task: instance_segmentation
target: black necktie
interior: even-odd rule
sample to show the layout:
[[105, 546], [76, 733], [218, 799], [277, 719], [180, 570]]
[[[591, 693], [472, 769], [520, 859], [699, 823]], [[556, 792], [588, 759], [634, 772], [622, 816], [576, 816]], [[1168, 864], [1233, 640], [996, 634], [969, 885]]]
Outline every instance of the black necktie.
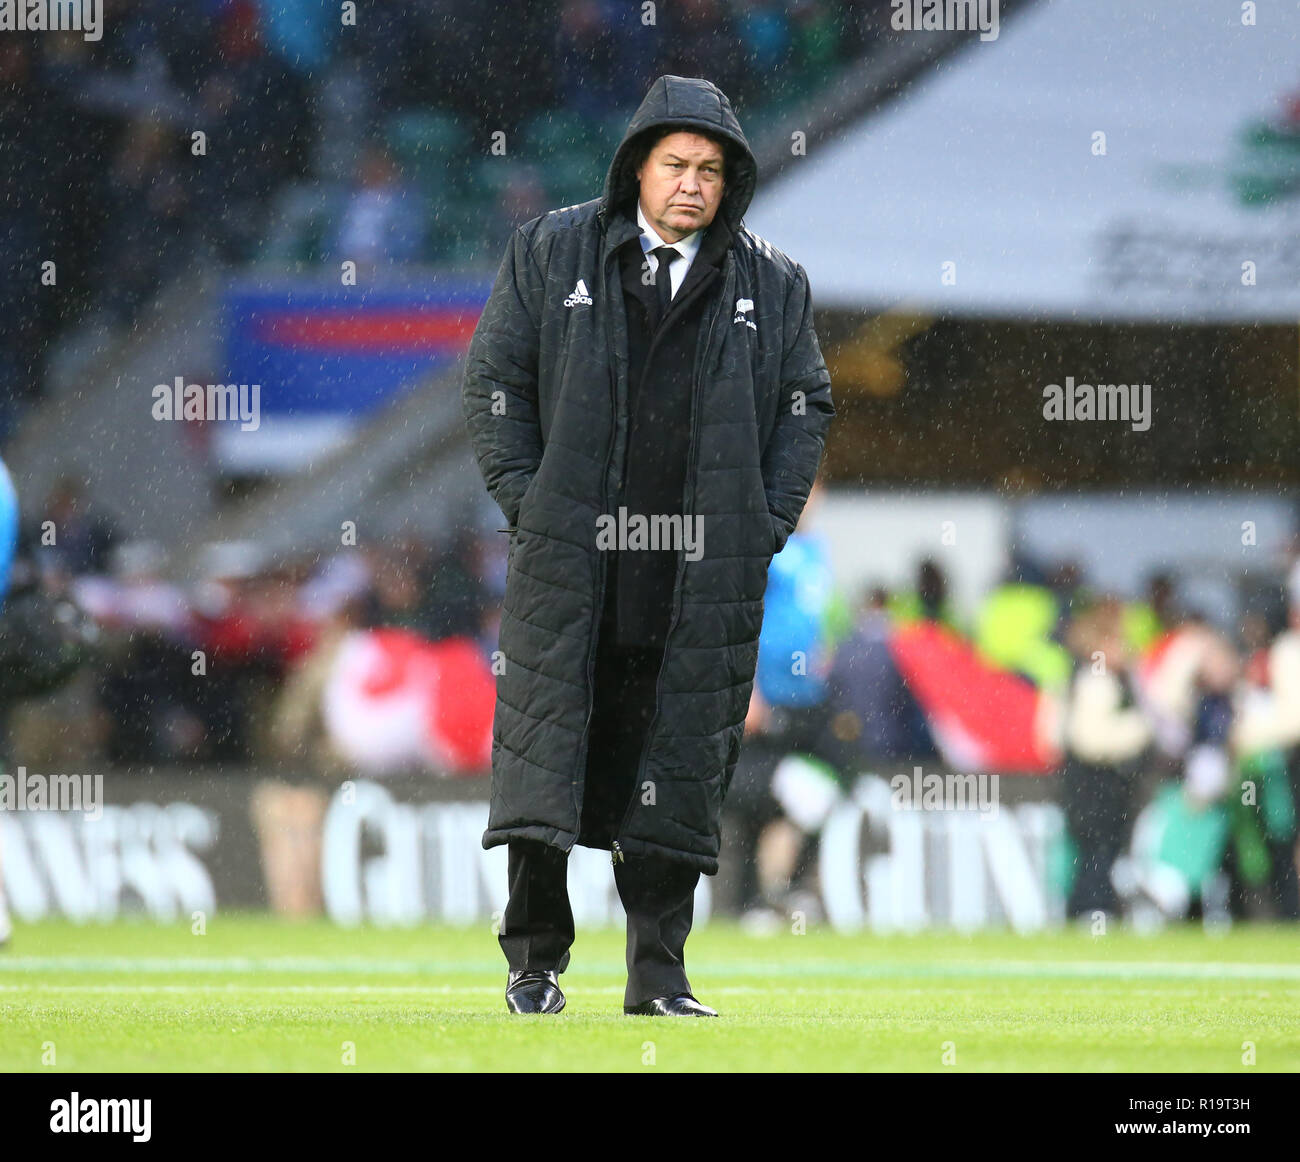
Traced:
[[666, 315], [672, 296], [670, 265], [676, 259], [683, 256], [672, 246], [661, 246], [650, 251], [659, 260], [655, 277], [660, 321]]

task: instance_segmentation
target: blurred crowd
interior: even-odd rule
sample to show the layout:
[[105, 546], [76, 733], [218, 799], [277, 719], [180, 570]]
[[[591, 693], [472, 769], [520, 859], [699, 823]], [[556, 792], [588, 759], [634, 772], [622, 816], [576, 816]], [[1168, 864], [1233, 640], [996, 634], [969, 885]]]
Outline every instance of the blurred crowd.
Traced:
[[[568, 0], [516, 6], [461, 0], [395, 0], [357, 7], [356, 24], [344, 28], [340, 7], [303, 0], [104, 0], [103, 39], [88, 42], [79, 32], [0, 37], [0, 307], [7, 322], [0, 340], [0, 440], [12, 426], [22, 399], [41, 390], [50, 343], [73, 319], [120, 331], [158, 291], [205, 261], [324, 260], [341, 253], [362, 263], [437, 260], [499, 251], [499, 229], [541, 212], [558, 192], [546, 173], [520, 165], [517, 131], [553, 110], [559, 134], [524, 134], [522, 157], [555, 157], [555, 181], [596, 197], [581, 150], [608, 161], [609, 141], [596, 129], [628, 117], [654, 77], [664, 72], [710, 76], [741, 105], [805, 92], [871, 46], [885, 24], [883, 0], [688, 0], [659, 7], [655, 24], [643, 24], [642, 7], [603, 0]], [[472, 170], [495, 130], [506, 132], [511, 154], [489, 174], [448, 181], [448, 171]]]
[[[207, 257], [231, 262], [249, 258], [265, 223], [267, 201], [277, 186], [306, 171], [311, 123], [309, 78], [267, 45], [263, 7], [248, 0], [103, 0], [103, 38], [89, 42], [77, 31], [0, 38], [0, 255], [6, 326], [0, 346], [0, 381], [6, 401], [40, 391], [50, 342], [73, 320], [113, 330], [127, 326], [164, 283], [178, 279]], [[54, 282], [42, 281], [44, 262], [54, 262]], [[0, 414], [0, 436], [15, 416]]]
[[[944, 569], [934, 560], [920, 561], [912, 587], [866, 586], [856, 607], [845, 601], [832, 579], [828, 544], [817, 531], [818, 485], [797, 531], [772, 563], [746, 742], [726, 806], [740, 832], [743, 904], [753, 915], [784, 914], [811, 872], [820, 828], [859, 776], [911, 766], [1045, 777], [1064, 815], [1069, 857], [1068, 912], [1082, 918], [1141, 911], [1173, 917], [1209, 908], [1300, 918], [1295, 852], [1300, 800], [1300, 560], [1243, 604], [1240, 623], [1229, 632], [1183, 603], [1177, 574], [1156, 574], [1141, 599], [1124, 600], [1091, 589], [1080, 567], [1066, 562], [1046, 570], [1021, 557], [966, 621], [955, 611]], [[67, 478], [34, 510], [42, 516], [22, 530], [20, 553], [51, 591], [68, 595], [100, 628], [90, 664], [57, 695], [20, 703], [8, 716], [8, 750], [38, 768], [118, 764], [201, 771], [245, 764], [296, 768], [310, 780], [410, 769], [466, 774], [485, 769], [493, 693], [491, 670], [505, 579], [504, 537], [461, 531], [439, 546], [397, 537], [327, 555], [283, 561], [253, 543], [210, 544], [187, 572], [150, 542], [121, 540], [112, 519]], [[399, 687], [422, 642], [452, 645], [439, 664], [455, 679], [437, 697], [444, 726], [460, 720], [460, 748], [433, 751], [409, 737], [402, 701], [369, 701], [370, 693]], [[369, 630], [406, 631], [374, 658], [341, 650]], [[349, 695], [328, 693], [331, 672], [349, 683]]]
[[741, 758], [727, 804], [741, 831], [744, 905], [759, 922], [810, 906], [806, 891], [820, 829], [862, 773], [892, 773], [909, 767], [1048, 777], [1065, 816], [1067, 913], [1089, 924], [1099, 916], [1136, 915], [1155, 924], [1173, 916], [1258, 914], [1300, 919], [1300, 886], [1297, 879], [1297, 820], [1300, 815], [1300, 554], [1270, 583], [1249, 591], [1237, 625], [1226, 630], [1183, 603], [1175, 574], [1155, 574], [1141, 599], [1127, 600], [1090, 588], [1080, 566], [1066, 562], [1047, 568], [1017, 557], [1004, 581], [985, 594], [969, 623], [955, 612], [943, 568], [933, 560], [920, 561], [912, 589], [867, 586], [856, 609], [846, 606], [832, 583], [828, 544], [815, 531], [819, 489], [814, 489], [804, 520], [771, 567], [756, 682]]
[[36, 523], [21, 528], [18, 559], [34, 567], [48, 591], [70, 597], [100, 628], [97, 646], [79, 677], [50, 699], [23, 703], [9, 714], [9, 750], [31, 764], [164, 766], [182, 763], [188, 770], [298, 756], [282, 753], [283, 721], [289, 713], [288, 678], [335, 648], [341, 632], [380, 628], [403, 629], [430, 641], [461, 637], [477, 643], [485, 656], [495, 643], [497, 613], [504, 584], [504, 538], [456, 532], [445, 545], [394, 537], [372, 547], [340, 548], [333, 556], [279, 559], [252, 542], [213, 543], [199, 550], [192, 583], [173, 581], [176, 563], [154, 542], [120, 539], [111, 514], [98, 510], [75, 481], [64, 479], [53, 489]]

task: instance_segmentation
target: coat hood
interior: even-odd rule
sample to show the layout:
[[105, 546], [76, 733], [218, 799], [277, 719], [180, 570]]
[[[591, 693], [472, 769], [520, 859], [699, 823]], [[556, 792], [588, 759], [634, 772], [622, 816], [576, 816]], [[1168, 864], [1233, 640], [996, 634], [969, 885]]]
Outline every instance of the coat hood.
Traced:
[[718, 212], [733, 231], [738, 230], [756, 188], [757, 166], [751, 149], [728, 99], [715, 85], [704, 79], [665, 75], [655, 81], [632, 118], [610, 164], [599, 211], [603, 222], [607, 222], [612, 211], [632, 204], [640, 188], [630, 163], [636, 140], [648, 131], [664, 126], [701, 130], [723, 137], [735, 146], [727, 160], [724, 192]]

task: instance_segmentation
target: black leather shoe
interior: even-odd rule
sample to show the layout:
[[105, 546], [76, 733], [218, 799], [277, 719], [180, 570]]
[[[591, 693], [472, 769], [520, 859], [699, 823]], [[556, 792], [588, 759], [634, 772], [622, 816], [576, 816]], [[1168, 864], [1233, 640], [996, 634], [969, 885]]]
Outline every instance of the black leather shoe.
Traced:
[[687, 992], [670, 997], [654, 998], [637, 1006], [624, 1006], [624, 1013], [630, 1015], [714, 1017], [718, 1016], [716, 1011], [700, 1003]]
[[509, 972], [505, 996], [507, 1007], [511, 1012], [524, 1014], [561, 1012], [565, 1005], [565, 997], [558, 984], [557, 973], [553, 971], [524, 970]]

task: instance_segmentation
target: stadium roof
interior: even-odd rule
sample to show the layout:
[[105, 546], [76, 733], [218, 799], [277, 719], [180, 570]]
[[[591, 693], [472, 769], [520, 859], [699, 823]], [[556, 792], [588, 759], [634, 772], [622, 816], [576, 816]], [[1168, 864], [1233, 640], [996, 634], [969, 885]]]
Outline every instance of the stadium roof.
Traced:
[[[894, 306], [959, 315], [1049, 318], [1209, 321], [1300, 320], [1300, 5], [1259, 4], [1257, 26], [1243, 26], [1241, 5], [1212, 0], [1056, 0], [1024, 11], [989, 42], [970, 32], [971, 44], [842, 137], [787, 165], [785, 177], [758, 192], [747, 224], [808, 267], [816, 304], [879, 309]], [[1254, 263], [1255, 286], [1243, 282], [1244, 263]], [[955, 281], [944, 282], [945, 262], [954, 264]]]

